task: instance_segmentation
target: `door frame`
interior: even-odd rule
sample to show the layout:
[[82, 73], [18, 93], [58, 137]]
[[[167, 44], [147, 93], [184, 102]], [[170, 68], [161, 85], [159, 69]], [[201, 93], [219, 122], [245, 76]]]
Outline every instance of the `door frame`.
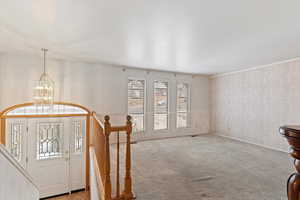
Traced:
[[88, 190], [89, 186], [89, 165], [90, 161], [89, 152], [90, 130], [90, 120], [92, 112], [87, 108], [81, 105], [73, 103], [65, 102], [55, 102], [52, 104], [57, 105], [62, 105], [71, 106], [83, 109], [88, 113], [86, 114], [44, 114], [38, 115], [40, 114], [26, 115], [8, 115], [9, 112], [18, 108], [31, 106], [36, 105], [32, 102], [28, 102], [30, 103], [26, 103], [14, 105], [7, 108], [0, 112], [0, 144], [6, 145], [6, 119], [11, 118], [50, 118], [71, 117], [76, 117], [80, 116], [82, 117], [86, 117], [86, 126], [85, 143], [86, 143], [85, 147], [86, 169], [86, 175], [85, 179], [86, 181], [85, 186], [85, 190]]

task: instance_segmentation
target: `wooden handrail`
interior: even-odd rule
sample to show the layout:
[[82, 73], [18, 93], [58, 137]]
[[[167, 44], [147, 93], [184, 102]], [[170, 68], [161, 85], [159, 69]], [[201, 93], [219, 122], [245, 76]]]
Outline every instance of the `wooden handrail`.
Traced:
[[[91, 112], [86, 108], [77, 104], [61, 102], [55, 102], [55, 104], [75, 106], [83, 109], [87, 112], [84, 114], [59, 114], [15, 115], [17, 116], [7, 115], [8, 112], [17, 108], [35, 105], [32, 103], [28, 103], [16, 105], [8, 108], [0, 113], [0, 143], [5, 144], [5, 128], [7, 118], [23, 117], [30, 118], [39, 117], [37, 118], [46, 117], [63, 117], [86, 116], [86, 189], [88, 189], [90, 181], [96, 179], [90, 179], [90, 175], [93, 174], [97, 176], [96, 180], [102, 182], [97, 184], [103, 188], [102, 200], [129, 200], [133, 199], [131, 171], [131, 148], [130, 144], [132, 129], [131, 117], [127, 116], [126, 124], [121, 126], [115, 126], [111, 125], [109, 116], [105, 116], [103, 121], [97, 116], [95, 112]], [[116, 195], [112, 195], [111, 172], [110, 137], [113, 134], [117, 134], [117, 172], [116, 176], [117, 178], [116, 185], [117, 190]], [[120, 186], [120, 165], [120, 144], [120, 134], [126, 132], [126, 157], [125, 176], [124, 187]], [[90, 169], [96, 170], [98, 172], [90, 173]], [[124, 191], [121, 193], [119, 188], [124, 188]], [[91, 159], [93, 159], [93, 163], [91, 163]], [[91, 167], [90, 164], [94, 164]]]
[[[103, 181], [98, 185], [103, 185], [104, 189], [103, 200], [131, 200], [135, 198], [132, 191], [131, 162], [131, 141], [132, 126], [131, 117], [127, 115], [127, 120], [126, 125], [122, 126], [112, 126], [110, 123], [110, 117], [105, 115], [103, 123], [98, 117], [94, 111], [92, 114], [93, 127], [94, 131], [91, 137], [90, 146], [94, 148], [94, 152], [96, 161], [99, 166], [95, 168], [100, 171], [92, 174], [100, 174], [98, 180]], [[111, 173], [111, 166], [110, 143], [110, 137], [112, 133], [117, 133], [117, 158], [116, 163], [117, 167], [116, 174], [116, 194], [114, 195], [112, 194]], [[121, 132], [125, 132], [127, 136], [126, 145], [126, 155], [125, 160], [126, 160], [124, 184], [124, 191], [120, 194], [120, 156], [120, 146], [119, 135]]]
[[111, 127], [111, 132], [118, 132], [123, 131], [127, 131], [128, 127], [126, 126], [115, 126]]
[[102, 128], [103, 130], [104, 128], [104, 123], [97, 117], [96, 112], [92, 112], [92, 116], [94, 120], [95, 119]]

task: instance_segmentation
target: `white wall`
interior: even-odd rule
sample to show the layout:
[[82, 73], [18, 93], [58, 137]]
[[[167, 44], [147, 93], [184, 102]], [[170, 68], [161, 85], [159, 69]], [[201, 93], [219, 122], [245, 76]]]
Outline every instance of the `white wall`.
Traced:
[[0, 164], [1, 168], [0, 173], [1, 180], [0, 185], [0, 199], [3, 200], [39, 200], [39, 193], [37, 187], [33, 184], [31, 179], [27, 173], [10, 155], [5, 149], [5, 147], [0, 144]]
[[202, 133], [206, 133], [210, 132], [211, 120], [210, 122], [211, 106], [210, 108], [211, 102], [211, 98], [210, 87], [211, 83], [210, 80], [205, 77], [199, 76], [195, 76], [193, 79], [192, 83], [191, 98], [191, 107], [192, 123], [192, 127], [196, 128], [198, 130]]
[[278, 133], [278, 128], [283, 125], [290, 124], [300, 124], [300, 61], [285, 62], [287, 63], [276, 64], [261, 68], [213, 77], [211, 81], [212, 107], [212, 113], [211, 117], [212, 125], [212, 131], [217, 134], [226, 136], [280, 150], [287, 151], [288, 147], [287, 142]]
[[[152, 71], [148, 73], [144, 70], [127, 69], [123, 72], [123, 68], [105, 64], [92, 64], [59, 60], [53, 60], [49, 59], [47, 63], [49, 73], [56, 83], [55, 100], [57, 101], [74, 102], [85, 106], [101, 114], [127, 114], [127, 78], [132, 77], [145, 78], [149, 86], [152, 85], [152, 81], [156, 79], [165, 79], [169, 81], [171, 86], [170, 95], [171, 112], [175, 112], [175, 89], [176, 81], [183, 80], [191, 83], [191, 92], [192, 96], [191, 103], [191, 108], [193, 112], [192, 124], [194, 129], [193, 133], [209, 133], [209, 78], [202, 76], [195, 76], [179, 74], [176, 76], [172, 73]], [[32, 101], [33, 87], [42, 72], [42, 58], [25, 55], [1, 54], [0, 59], [0, 110], [12, 105], [28, 102]], [[151, 112], [151, 101], [148, 102], [149, 107], [147, 112]], [[175, 124], [173, 122], [171, 131], [174, 131]]]

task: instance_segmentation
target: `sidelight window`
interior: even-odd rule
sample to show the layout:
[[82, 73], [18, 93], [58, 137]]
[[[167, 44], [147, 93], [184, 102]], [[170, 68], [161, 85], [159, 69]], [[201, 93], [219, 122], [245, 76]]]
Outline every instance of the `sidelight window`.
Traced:
[[9, 146], [10, 152], [14, 158], [18, 161], [21, 161], [22, 141], [22, 132], [24, 124], [23, 123], [15, 122], [17, 123], [12, 123], [10, 129], [10, 141]]
[[74, 152], [77, 153], [82, 153], [83, 151], [83, 136], [82, 125], [82, 121], [78, 120], [79, 121], [73, 121], [72, 126], [73, 124], [73, 133], [75, 136], [75, 148]]

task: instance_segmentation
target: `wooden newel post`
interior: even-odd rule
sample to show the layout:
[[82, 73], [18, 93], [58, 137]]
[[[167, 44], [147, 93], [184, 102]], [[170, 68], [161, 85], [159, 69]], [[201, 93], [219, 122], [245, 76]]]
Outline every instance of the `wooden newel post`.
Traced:
[[127, 133], [126, 150], [126, 169], [125, 180], [125, 184], [124, 191], [122, 195], [122, 198], [126, 200], [130, 200], [135, 199], [135, 198], [132, 191], [132, 186], [131, 167], [131, 139], [132, 127], [131, 116], [128, 115], [127, 118], [127, 130], [126, 135]]
[[111, 128], [110, 121], [109, 123], [110, 118], [107, 114], [104, 118], [105, 120], [104, 126], [105, 136], [105, 150], [106, 148], [105, 154], [106, 158], [105, 171], [105, 183], [104, 187], [105, 193], [105, 200], [111, 200], [112, 198], [111, 192], [112, 190], [110, 174], [110, 146], [109, 137], [111, 132]]
[[287, 182], [287, 192], [288, 200], [299, 200], [300, 198], [300, 126], [284, 126], [280, 128], [280, 134], [284, 136], [287, 140], [290, 146], [290, 154], [294, 159], [294, 165], [296, 169], [297, 172], [292, 174], [289, 178]]
[[5, 123], [5, 118], [0, 118], [0, 144], [1, 144], [5, 145], [6, 143], [5, 138], [6, 140], [5, 135], [5, 130], [6, 132], [5, 127], [6, 121]]

